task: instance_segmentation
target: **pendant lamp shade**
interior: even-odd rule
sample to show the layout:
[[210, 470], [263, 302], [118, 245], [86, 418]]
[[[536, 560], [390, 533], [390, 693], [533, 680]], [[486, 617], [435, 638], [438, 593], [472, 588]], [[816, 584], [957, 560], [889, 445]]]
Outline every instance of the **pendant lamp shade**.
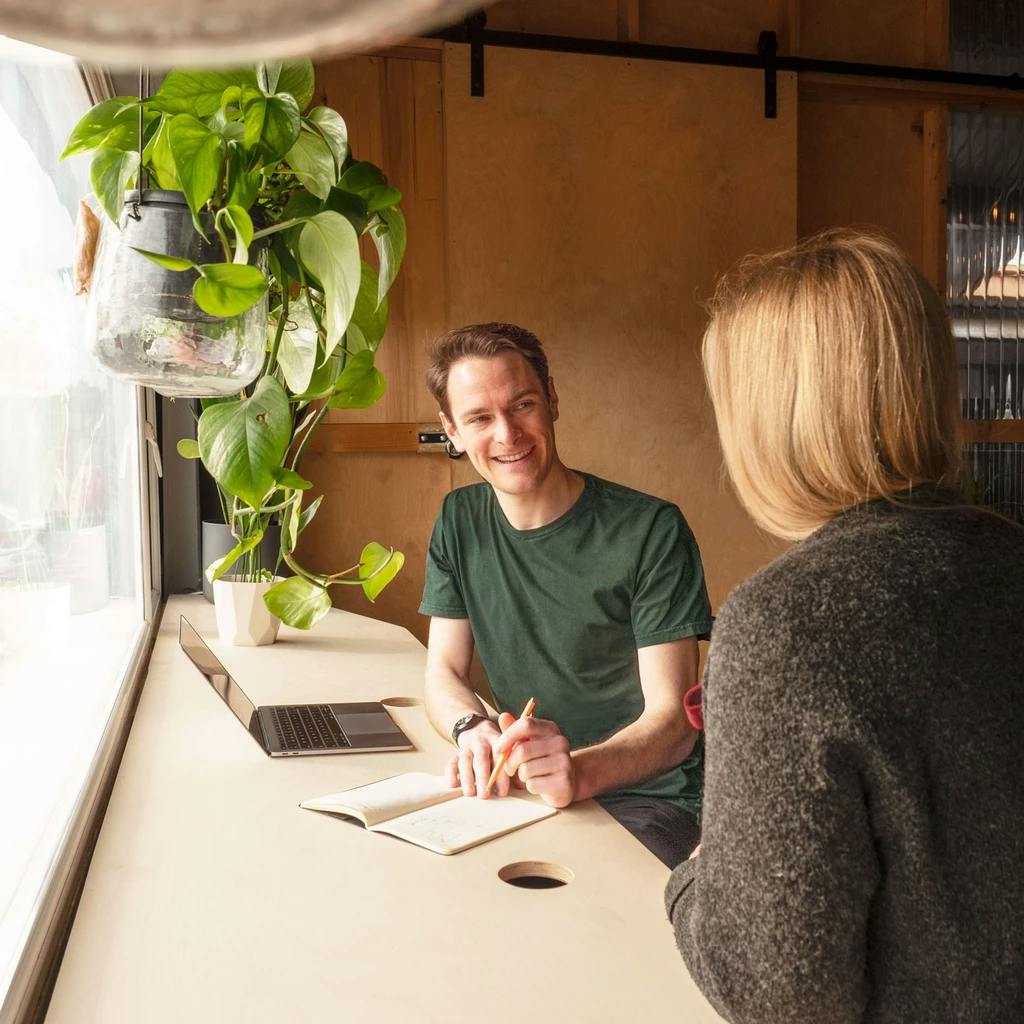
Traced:
[[0, 0], [0, 34], [72, 55], [84, 61], [117, 69], [146, 65], [158, 69], [173, 66], [225, 66], [263, 60], [364, 51], [392, 43], [427, 30], [452, 23], [484, 5], [483, 0], [144, 0]]

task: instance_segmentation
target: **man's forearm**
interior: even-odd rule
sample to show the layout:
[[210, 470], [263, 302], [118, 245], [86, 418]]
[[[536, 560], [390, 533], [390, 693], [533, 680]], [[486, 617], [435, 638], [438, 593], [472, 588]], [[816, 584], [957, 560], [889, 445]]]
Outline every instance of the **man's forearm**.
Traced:
[[473, 690], [468, 680], [462, 678], [450, 670], [436, 669], [427, 673], [425, 688], [425, 705], [428, 717], [437, 732], [450, 741], [452, 728], [458, 720], [467, 714], [472, 713], [488, 716], [488, 710]]
[[611, 791], [652, 778], [674, 767], [691, 754], [697, 739], [697, 732], [688, 722], [685, 711], [685, 694], [696, 681], [698, 672], [698, 652], [696, 638], [687, 637], [638, 649], [638, 664], [645, 705], [644, 710], [637, 720], [600, 743], [573, 752], [574, 799], [583, 799]]
[[576, 750], [571, 754], [575, 773], [574, 800], [586, 799], [652, 778], [677, 765], [692, 753], [699, 734], [678, 712], [670, 715], [643, 715], [636, 721], [598, 744]]

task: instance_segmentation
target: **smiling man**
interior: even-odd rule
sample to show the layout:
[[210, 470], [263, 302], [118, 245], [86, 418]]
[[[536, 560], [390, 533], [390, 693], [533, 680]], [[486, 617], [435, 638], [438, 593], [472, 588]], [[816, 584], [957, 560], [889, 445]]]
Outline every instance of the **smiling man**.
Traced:
[[[427, 378], [450, 443], [467, 455], [484, 482], [452, 491], [445, 499], [431, 536], [421, 612], [431, 616], [425, 700], [432, 723], [458, 747], [446, 767], [450, 783], [482, 798], [507, 796], [512, 778], [557, 808], [592, 796], [670, 867], [685, 858], [698, 841], [703, 745], [684, 714], [684, 693], [697, 682], [697, 635], [708, 631], [711, 619], [698, 548], [676, 505], [566, 467], [559, 459], [554, 432], [559, 403], [542, 345], [532, 333], [515, 325], [493, 323], [463, 327], [437, 340]], [[478, 650], [501, 715], [492, 720], [468, 681], [474, 647]], [[494, 763], [509, 749], [508, 763], [490, 794], [485, 788]], [[531, 696], [536, 699], [536, 716], [520, 721], [515, 718]]]

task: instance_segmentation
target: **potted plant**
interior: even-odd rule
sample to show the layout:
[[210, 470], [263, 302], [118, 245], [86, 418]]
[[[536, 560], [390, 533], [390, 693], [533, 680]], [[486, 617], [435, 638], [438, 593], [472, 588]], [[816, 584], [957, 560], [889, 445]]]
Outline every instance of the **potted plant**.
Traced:
[[[313, 573], [295, 560], [295, 546], [319, 507], [321, 498], [303, 506], [310, 483], [300, 473], [302, 459], [319, 424], [331, 408], [366, 408], [384, 395], [385, 381], [373, 362], [387, 323], [387, 296], [405, 252], [405, 226], [399, 205], [401, 196], [376, 166], [352, 157], [342, 116], [324, 105], [311, 108], [315, 75], [310, 61], [272, 62], [226, 71], [171, 70], [152, 98], [118, 97], [95, 105], [73, 130], [63, 156], [94, 149], [91, 177], [98, 201], [112, 223], [128, 230], [148, 202], [183, 207], [191, 230], [180, 230], [181, 215], [170, 221], [160, 251], [125, 244], [106, 226], [100, 243], [92, 302], [101, 304], [105, 247], [120, 245], [118, 267], [149, 268], [190, 285], [193, 304], [204, 317], [201, 343], [177, 328], [183, 317], [147, 334], [142, 343], [168, 357], [170, 369], [211, 383], [202, 400], [196, 440], [178, 441], [182, 456], [200, 459], [217, 484], [225, 519], [238, 543], [206, 569], [209, 580], [221, 580], [235, 567], [250, 585], [266, 585], [261, 604], [289, 625], [308, 629], [331, 608], [330, 586], [360, 585], [371, 602], [401, 568], [405, 556], [374, 541], [364, 546], [357, 563], [337, 573]], [[217, 365], [200, 346], [219, 343], [216, 328], [248, 313], [266, 300], [258, 370], [244, 388], [227, 396], [218, 384]], [[255, 554], [272, 520], [281, 524], [278, 557], [295, 575], [277, 582]], [[377, 256], [377, 269], [361, 257], [360, 237], [369, 237]], [[125, 191], [140, 183], [140, 167], [159, 190], [150, 198], [145, 190]]]

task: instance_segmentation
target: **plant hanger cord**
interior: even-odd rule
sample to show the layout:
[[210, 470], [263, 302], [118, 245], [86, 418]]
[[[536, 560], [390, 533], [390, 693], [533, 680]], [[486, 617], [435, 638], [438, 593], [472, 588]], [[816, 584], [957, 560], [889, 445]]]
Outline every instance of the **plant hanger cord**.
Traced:
[[143, 162], [145, 125], [145, 102], [149, 98], [151, 86], [151, 78], [150, 67], [140, 64], [139, 72], [138, 146], [139, 165], [137, 186], [138, 190], [138, 199], [134, 206], [132, 217], [137, 220], [141, 219], [139, 208], [144, 202], [144, 191], [148, 181], [148, 175]]

